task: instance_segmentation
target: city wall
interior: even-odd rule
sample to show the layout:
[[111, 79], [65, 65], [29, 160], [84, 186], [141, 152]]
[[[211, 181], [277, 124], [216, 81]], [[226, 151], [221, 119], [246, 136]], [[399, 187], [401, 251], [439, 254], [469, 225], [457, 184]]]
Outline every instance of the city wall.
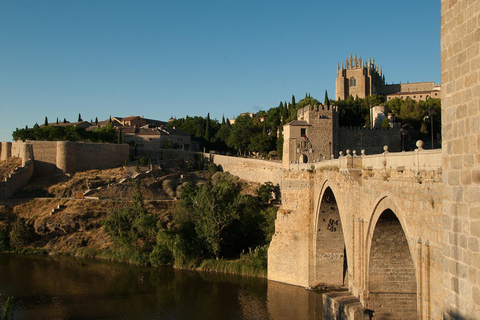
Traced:
[[211, 160], [217, 165], [221, 166], [222, 171], [227, 171], [234, 175], [238, 176], [242, 179], [247, 181], [259, 183], [271, 182], [275, 185], [281, 185], [282, 181], [282, 163], [278, 161], [270, 161], [257, 159], [234, 157], [215, 154], [205, 154], [205, 158]]
[[60, 141], [27, 141], [26, 143], [32, 145], [35, 162], [35, 174], [50, 174], [63, 173], [72, 174], [78, 171], [83, 171], [93, 169], [104, 169], [122, 166], [129, 158], [129, 146], [125, 144], [120, 145], [116, 144], [87, 143]]
[[384, 152], [383, 147], [387, 144], [390, 152], [397, 152], [401, 151], [401, 138], [400, 127], [390, 128], [372, 129], [360, 127], [340, 127], [338, 130], [338, 144], [337, 149], [345, 154], [346, 150], [349, 149], [353, 152], [355, 149], [359, 155], [362, 149], [365, 150], [365, 154], [369, 155], [374, 154], [378, 154]]
[[31, 145], [21, 142], [14, 143], [10, 142], [2, 142], [0, 145], [0, 160], [6, 160], [11, 157], [16, 157], [22, 159], [22, 163], [20, 167], [16, 168], [10, 175], [0, 182], [0, 199], [8, 199], [14, 192], [28, 183], [32, 176], [34, 171], [33, 150]]

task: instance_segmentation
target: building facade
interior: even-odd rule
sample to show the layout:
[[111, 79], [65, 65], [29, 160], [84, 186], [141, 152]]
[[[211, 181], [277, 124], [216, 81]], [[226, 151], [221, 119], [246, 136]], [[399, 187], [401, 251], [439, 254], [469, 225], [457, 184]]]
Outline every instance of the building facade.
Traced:
[[417, 101], [426, 100], [429, 98], [441, 98], [441, 86], [431, 82], [425, 82], [398, 84], [386, 84], [382, 70], [375, 62], [373, 58], [366, 61], [354, 55], [347, 59], [341, 65], [337, 63], [337, 72], [335, 92], [335, 99], [345, 100], [351, 95], [354, 97], [364, 98], [371, 95], [381, 95], [386, 97], [387, 101], [394, 98], [400, 98], [405, 99], [408, 97]]

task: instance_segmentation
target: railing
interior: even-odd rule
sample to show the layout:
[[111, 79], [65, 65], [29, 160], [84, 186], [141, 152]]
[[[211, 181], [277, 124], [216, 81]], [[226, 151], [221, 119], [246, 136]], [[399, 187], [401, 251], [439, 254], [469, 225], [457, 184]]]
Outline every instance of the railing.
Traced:
[[288, 170], [307, 170], [334, 167], [341, 169], [355, 168], [360, 169], [374, 170], [386, 168], [388, 169], [405, 170], [417, 171], [426, 170], [437, 170], [442, 168], [442, 149], [426, 150], [422, 148], [420, 143], [420, 147], [414, 151], [406, 152], [385, 152], [381, 154], [371, 155], [360, 155], [352, 154], [348, 149], [346, 154], [341, 153], [338, 159], [324, 160], [319, 162], [307, 163], [289, 163]]

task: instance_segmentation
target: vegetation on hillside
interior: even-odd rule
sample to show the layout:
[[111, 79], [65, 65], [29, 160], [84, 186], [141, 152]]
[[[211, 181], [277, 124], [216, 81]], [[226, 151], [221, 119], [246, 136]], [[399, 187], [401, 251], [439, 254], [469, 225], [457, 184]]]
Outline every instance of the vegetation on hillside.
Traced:
[[242, 258], [243, 263], [259, 270], [266, 270], [267, 248], [274, 231], [274, 221], [276, 213], [276, 207], [270, 204], [270, 200], [279, 195], [278, 187], [270, 183], [262, 185], [252, 196], [243, 192], [237, 177], [218, 171], [204, 184], [189, 183], [183, 187], [180, 198], [175, 210], [173, 221], [162, 220], [148, 212], [145, 208], [138, 183], [130, 204], [114, 211], [103, 223], [106, 232], [111, 238], [114, 245], [115, 257], [126, 257], [134, 262], [155, 265], [174, 265], [178, 267], [199, 267], [205, 260], [222, 258], [235, 259]]

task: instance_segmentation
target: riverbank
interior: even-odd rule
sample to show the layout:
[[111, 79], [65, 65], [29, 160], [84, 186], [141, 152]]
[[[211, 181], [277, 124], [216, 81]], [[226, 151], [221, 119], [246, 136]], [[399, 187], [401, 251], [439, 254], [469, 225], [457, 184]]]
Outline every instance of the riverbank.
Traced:
[[[17, 194], [17, 198], [2, 202], [0, 206], [0, 250], [13, 250], [21, 254], [69, 255], [79, 257], [96, 258], [142, 265], [160, 266], [169, 265], [179, 269], [185, 269], [260, 277], [266, 278], [267, 245], [263, 245], [243, 248], [239, 259], [210, 259], [205, 249], [181, 252], [181, 259], [172, 258], [167, 262], [162, 255], [155, 260], [150, 257], [153, 247], [146, 250], [130, 250], [144, 244], [142, 240], [130, 248], [118, 246], [105, 229], [104, 222], [110, 218], [114, 212], [119, 212], [131, 206], [135, 187], [134, 180], [119, 183], [122, 179], [122, 168], [106, 170], [96, 170], [76, 174], [71, 178], [58, 181], [51, 177], [35, 180]], [[158, 240], [158, 226], [163, 230], [174, 230], [178, 222], [174, 221], [176, 207], [182, 192], [182, 187], [189, 184], [198, 186], [208, 182], [213, 177], [213, 172], [202, 171], [185, 173], [168, 173], [160, 172], [139, 178], [141, 205], [153, 220], [149, 232], [148, 240], [154, 245]], [[222, 177], [228, 177], [243, 196], [249, 196], [252, 200], [259, 185], [246, 183], [222, 173]], [[95, 187], [94, 197], [78, 199], [66, 196], [76, 194], [79, 188]], [[21, 218], [22, 222], [20, 234], [21, 241], [15, 247], [9, 248], [13, 231]], [[248, 218], [251, 224], [248, 228], [254, 227], [259, 233], [264, 226], [255, 226], [255, 219], [265, 220], [261, 215], [256, 214], [256, 219], [250, 211]], [[230, 228], [240, 228], [251, 239], [252, 233], [237, 223]], [[170, 251], [176, 250], [171, 238]], [[172, 237], [179, 236], [178, 231], [172, 231]], [[255, 202], [249, 201], [251, 207], [258, 207]], [[232, 238], [227, 240], [235, 244], [238, 239]], [[230, 256], [235, 251], [228, 250]], [[36, 197], [42, 195], [50, 197]]]

